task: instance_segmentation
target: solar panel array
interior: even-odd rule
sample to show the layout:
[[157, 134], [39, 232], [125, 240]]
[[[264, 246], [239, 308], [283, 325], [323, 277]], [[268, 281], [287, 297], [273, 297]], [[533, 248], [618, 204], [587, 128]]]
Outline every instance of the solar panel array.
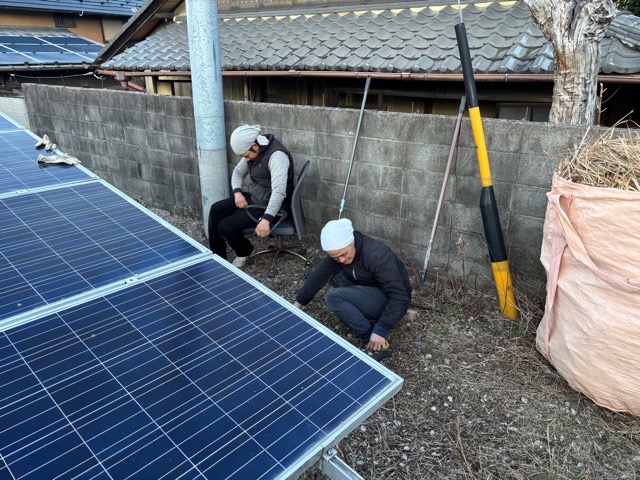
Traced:
[[75, 65], [93, 62], [103, 47], [101, 44], [69, 33], [65, 35], [28, 34], [14, 35], [0, 35], [0, 66], [53, 65]]
[[[300, 474], [401, 388], [402, 380], [253, 279], [228, 264], [78, 166], [49, 165], [61, 172], [80, 170], [86, 175], [62, 179], [55, 175], [35, 189], [0, 192], [0, 479], [83, 478], [224, 479], [288, 478]], [[44, 168], [31, 160], [28, 149], [15, 148], [10, 155], [6, 146], [0, 150], [0, 165], [9, 172], [24, 167], [25, 178]], [[14, 138], [0, 123], [0, 140], [11, 146]]]

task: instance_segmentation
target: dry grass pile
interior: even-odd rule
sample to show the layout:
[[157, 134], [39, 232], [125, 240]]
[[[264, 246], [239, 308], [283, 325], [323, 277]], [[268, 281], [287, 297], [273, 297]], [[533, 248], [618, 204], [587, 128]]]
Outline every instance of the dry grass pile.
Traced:
[[587, 186], [601, 187], [635, 191], [640, 191], [640, 131], [636, 129], [628, 129], [622, 133], [614, 126], [595, 139], [587, 132], [581, 143], [571, 152], [562, 158], [556, 170], [557, 174], [564, 179]]

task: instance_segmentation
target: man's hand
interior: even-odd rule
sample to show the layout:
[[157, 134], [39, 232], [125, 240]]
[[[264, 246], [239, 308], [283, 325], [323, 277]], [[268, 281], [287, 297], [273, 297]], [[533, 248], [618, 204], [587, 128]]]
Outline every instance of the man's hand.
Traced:
[[248, 203], [245, 197], [242, 192], [235, 192], [234, 194], [234, 198], [236, 207], [241, 209], [245, 209], [248, 207]]
[[378, 335], [372, 333], [370, 337], [368, 345], [368, 349], [373, 352], [376, 353], [380, 352], [384, 347], [386, 342], [385, 338]]
[[255, 231], [257, 236], [260, 237], [265, 237], [269, 235], [270, 229], [270, 223], [268, 220], [264, 219], [260, 221], [256, 227]]
[[303, 309], [303, 306], [296, 301], [294, 301], [293, 305], [297, 308], [299, 309]]

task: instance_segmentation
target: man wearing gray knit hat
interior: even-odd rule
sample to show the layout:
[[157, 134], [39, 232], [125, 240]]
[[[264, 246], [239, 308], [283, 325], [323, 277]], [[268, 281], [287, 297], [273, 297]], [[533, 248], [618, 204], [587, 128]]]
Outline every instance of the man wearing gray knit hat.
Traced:
[[386, 244], [354, 230], [350, 219], [344, 218], [328, 222], [321, 232], [321, 245], [327, 256], [310, 275], [297, 295], [294, 305], [299, 308], [307, 305], [324, 285], [330, 282], [334, 288], [327, 291], [324, 298], [326, 305], [342, 322], [362, 339], [370, 356], [377, 360], [389, 357], [393, 352], [387, 339], [389, 332], [404, 316], [410, 306], [412, 289], [407, 271], [403, 263]]
[[[255, 234], [260, 237], [268, 236], [273, 222], [281, 208], [289, 213], [291, 198], [294, 187], [294, 168], [292, 155], [281, 142], [271, 134], [261, 134], [261, 125], [242, 125], [233, 131], [230, 138], [230, 145], [235, 154], [239, 155], [241, 159], [233, 171], [231, 181], [233, 196], [214, 203], [210, 210], [208, 227], [210, 246], [212, 252], [227, 260], [227, 246], [231, 247], [237, 255], [232, 264], [237, 267], [243, 267], [254, 248], [251, 242], [242, 234], [245, 229], [255, 227]], [[261, 204], [267, 206], [257, 224], [247, 214], [246, 210], [249, 204]], [[245, 177], [249, 178], [246, 190], [242, 190]]]

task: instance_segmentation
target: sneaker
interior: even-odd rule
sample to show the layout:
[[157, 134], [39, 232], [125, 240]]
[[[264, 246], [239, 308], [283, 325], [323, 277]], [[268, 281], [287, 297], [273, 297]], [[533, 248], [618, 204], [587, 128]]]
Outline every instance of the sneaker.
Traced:
[[248, 257], [236, 257], [236, 258], [232, 263], [232, 265], [238, 268], [242, 268], [247, 262]]

